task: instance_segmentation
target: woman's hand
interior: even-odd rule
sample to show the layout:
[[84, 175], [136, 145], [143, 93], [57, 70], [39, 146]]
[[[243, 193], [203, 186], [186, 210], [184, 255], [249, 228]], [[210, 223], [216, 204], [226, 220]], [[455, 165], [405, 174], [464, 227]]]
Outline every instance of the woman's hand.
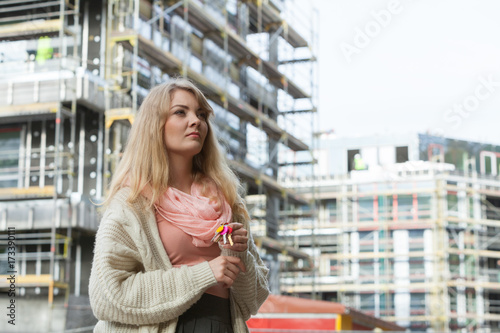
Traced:
[[233, 241], [232, 247], [228, 241], [225, 245], [223, 242], [219, 241], [223, 248], [224, 248], [239, 252], [245, 252], [248, 248], [248, 232], [244, 227], [243, 229], [243, 224], [235, 222], [227, 225], [232, 228], [232, 232], [231, 237]]
[[225, 288], [230, 288], [241, 271], [246, 272], [246, 269], [240, 258], [229, 256], [220, 256], [208, 262], [217, 281], [218, 282], [223, 284]]

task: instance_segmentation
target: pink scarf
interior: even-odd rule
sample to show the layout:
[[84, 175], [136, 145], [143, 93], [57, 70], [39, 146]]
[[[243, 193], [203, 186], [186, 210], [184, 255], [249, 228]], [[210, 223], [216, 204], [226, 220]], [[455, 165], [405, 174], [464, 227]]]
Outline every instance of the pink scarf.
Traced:
[[217, 229], [221, 224], [230, 223], [232, 219], [232, 213], [231, 208], [225, 199], [223, 194], [219, 191], [212, 181], [207, 185], [210, 198], [201, 195], [202, 184], [193, 183], [191, 187], [191, 195], [170, 186], [165, 193], [160, 198], [158, 204], [154, 205], [158, 213], [167, 221], [192, 236], [194, 246], [199, 247], [208, 247], [213, 244], [211, 241]]

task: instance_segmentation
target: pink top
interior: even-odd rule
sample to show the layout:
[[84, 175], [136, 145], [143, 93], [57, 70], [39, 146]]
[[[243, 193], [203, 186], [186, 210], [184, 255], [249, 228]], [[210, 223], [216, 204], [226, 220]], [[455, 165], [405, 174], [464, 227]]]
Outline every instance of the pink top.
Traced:
[[[183, 231], [169, 222], [156, 211], [156, 219], [159, 233], [164, 247], [173, 266], [175, 267], [179, 267], [183, 265], [191, 266], [205, 261], [209, 261], [218, 257], [222, 253], [217, 242], [208, 247], [196, 247], [193, 243], [193, 237]], [[229, 298], [229, 293], [228, 289], [219, 284], [206, 290], [207, 293], [224, 298]]]

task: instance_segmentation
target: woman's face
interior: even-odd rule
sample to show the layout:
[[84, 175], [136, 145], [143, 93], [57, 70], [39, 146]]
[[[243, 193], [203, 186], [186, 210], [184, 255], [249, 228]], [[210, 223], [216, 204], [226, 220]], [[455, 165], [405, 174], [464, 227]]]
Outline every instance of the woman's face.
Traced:
[[207, 111], [201, 109], [197, 100], [194, 94], [185, 90], [179, 89], [173, 92], [171, 100], [170, 108], [164, 129], [165, 134], [164, 139], [168, 155], [179, 155], [191, 158], [200, 152], [203, 146], [208, 130], [208, 126], [207, 121], [208, 115]]

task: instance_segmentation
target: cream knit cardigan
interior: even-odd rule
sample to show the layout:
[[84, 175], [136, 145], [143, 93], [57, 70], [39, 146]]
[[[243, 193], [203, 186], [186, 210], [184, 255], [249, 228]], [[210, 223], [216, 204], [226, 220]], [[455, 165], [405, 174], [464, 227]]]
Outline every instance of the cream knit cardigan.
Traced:
[[[124, 188], [117, 192], [104, 214], [96, 236], [94, 256], [89, 285], [89, 293], [92, 310], [99, 321], [93, 332], [175, 332], [177, 318], [201, 297], [205, 290], [217, 283], [208, 263], [204, 262], [190, 267], [173, 268], [160, 238], [153, 209], [146, 208], [146, 201], [142, 196], [131, 205], [126, 202], [130, 189]], [[230, 290], [230, 305], [233, 329], [235, 333], [249, 332], [245, 322], [256, 313], [269, 294], [267, 279], [268, 270], [258, 255], [253, 239], [249, 236], [248, 251], [238, 252], [222, 249], [222, 255], [240, 257], [248, 271], [239, 274]], [[248, 231], [248, 222], [243, 222]]]

